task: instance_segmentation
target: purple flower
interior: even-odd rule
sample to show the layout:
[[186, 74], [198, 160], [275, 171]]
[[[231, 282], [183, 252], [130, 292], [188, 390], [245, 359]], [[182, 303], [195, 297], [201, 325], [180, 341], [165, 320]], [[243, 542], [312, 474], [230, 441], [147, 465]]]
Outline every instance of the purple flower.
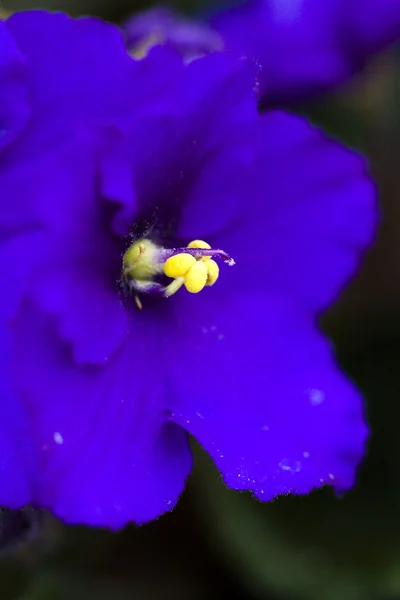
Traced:
[[185, 18], [165, 7], [157, 7], [146, 10], [131, 17], [124, 25], [123, 29], [127, 47], [134, 56], [140, 58], [147, 53], [148, 49], [157, 44], [161, 44], [175, 48], [188, 60], [215, 51], [222, 49], [222, 41], [218, 33], [204, 23], [199, 22]]
[[211, 23], [224, 39], [225, 48], [241, 55], [255, 59], [260, 66], [259, 81], [261, 101], [269, 104], [290, 101], [324, 91], [345, 81], [364, 66], [369, 57], [400, 37], [400, 2], [395, 0], [250, 0], [233, 8], [220, 12], [211, 19]]
[[[260, 116], [256, 108], [252, 68], [216, 53], [186, 65], [170, 50], [156, 47], [142, 62], [130, 59], [116, 28], [92, 19], [72, 20], [64, 15], [34, 12], [15, 15], [1, 25], [1, 45], [10, 53], [1, 73], [2, 96], [9, 100], [0, 110], [10, 141], [0, 153], [1, 238], [0, 265], [3, 284], [0, 320], [3, 418], [0, 430], [0, 504], [16, 507], [30, 501], [47, 507], [67, 522], [120, 528], [128, 521], [143, 523], [173, 508], [193, 465], [186, 433], [192, 434], [212, 456], [227, 485], [267, 501], [281, 493], [304, 493], [327, 482], [341, 492], [353, 485], [356, 467], [362, 457], [367, 433], [360, 394], [337, 368], [330, 344], [319, 331], [316, 316], [332, 302], [357, 267], [362, 252], [372, 239], [375, 219], [375, 193], [363, 160], [299, 118], [276, 110]], [[210, 251], [187, 249], [189, 242], [199, 239], [210, 243]], [[225, 265], [226, 251], [236, 260], [236, 266]], [[27, 123], [24, 99], [29, 99], [30, 117]], [[9, 106], [20, 107], [20, 114], [10, 114]]]
[[400, 37], [400, 4], [397, 0], [266, 0], [244, 0], [237, 5], [228, 9], [217, 11], [208, 19], [209, 23], [186, 19], [163, 7], [152, 9], [134, 16], [123, 26], [128, 46], [136, 56], [142, 57], [150, 47], [158, 43], [176, 47], [187, 60], [223, 48], [239, 56], [253, 59], [258, 67], [258, 93], [263, 105], [285, 104], [321, 93], [344, 82], [361, 69], [370, 57]]

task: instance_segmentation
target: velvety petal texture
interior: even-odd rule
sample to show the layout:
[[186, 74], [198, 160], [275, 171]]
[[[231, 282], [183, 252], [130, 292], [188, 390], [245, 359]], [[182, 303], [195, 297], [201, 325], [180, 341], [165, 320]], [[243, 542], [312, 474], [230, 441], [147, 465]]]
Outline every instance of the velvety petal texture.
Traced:
[[[10, 426], [0, 428], [0, 505], [18, 506], [29, 501], [45, 506], [67, 522], [119, 528], [131, 521], [142, 524], [173, 508], [190, 473], [192, 461], [187, 434], [193, 434], [213, 458], [228, 486], [247, 489], [265, 501], [285, 492], [304, 493], [327, 482], [341, 492], [352, 486], [367, 436], [361, 396], [336, 366], [330, 345], [318, 330], [317, 317], [337, 296], [356, 269], [373, 236], [376, 222], [375, 191], [362, 158], [326, 137], [303, 119], [277, 110], [258, 115], [253, 64], [216, 53], [186, 64], [174, 50], [158, 47], [140, 62], [130, 57], [116, 28], [93, 19], [73, 20], [64, 15], [35, 12], [13, 16], [5, 25], [24, 61], [31, 117], [23, 129], [0, 154], [0, 267], [3, 280], [13, 282], [0, 304], [0, 382]], [[196, 295], [181, 289], [172, 297], [128, 292], [122, 272], [124, 252], [142, 236], [163, 248], [185, 247], [192, 239], [204, 239], [235, 257], [234, 268], [220, 262], [220, 279]]]
[[29, 108], [27, 96], [27, 88], [25, 80], [25, 69], [23, 56], [19, 51], [13, 38], [8, 31], [4, 22], [0, 19], [0, 87], [1, 91], [0, 102], [0, 150], [14, 138], [24, 126], [29, 116]]
[[[260, 500], [270, 500], [278, 494], [305, 493], [324, 483], [332, 484], [338, 492], [347, 490], [354, 482], [354, 466], [362, 458], [366, 432], [363, 422], [359, 396], [354, 388], [336, 368], [329, 344], [304, 317], [302, 310], [294, 307], [287, 296], [269, 293], [239, 293], [232, 301], [227, 296], [222, 317], [217, 299], [208, 301], [202, 308], [192, 306], [180, 319], [179, 335], [191, 346], [190, 356], [182, 344], [171, 363], [171, 372], [177, 388], [177, 395], [173, 416], [175, 421], [188, 429], [215, 460], [226, 484], [234, 489], [251, 490]], [[270, 351], [264, 352], [265, 343]], [[236, 356], [240, 348], [240, 361]]]
[[8, 325], [3, 315], [1, 315], [2, 325], [0, 332], [0, 388], [2, 412], [2, 422], [0, 426], [0, 499], [1, 505], [15, 509], [19, 508], [32, 500], [32, 493], [38, 471], [37, 458], [37, 451], [31, 433], [30, 424], [22, 399], [17, 397], [13, 386], [10, 361], [11, 329]]
[[152, 368], [163, 363], [155, 353], [160, 351], [156, 339], [157, 332], [151, 329], [142, 331], [140, 336], [132, 334], [121, 347], [119, 352], [103, 367], [80, 365], [69, 356], [68, 345], [59, 340], [47, 315], [28, 305], [21, 307], [14, 338], [15, 365], [26, 364], [27, 369], [22, 379], [15, 373], [17, 393], [26, 398], [25, 405], [31, 415], [30, 423], [34, 430], [40, 456], [40, 484], [34, 494], [34, 501], [48, 507], [68, 522], [119, 528], [129, 521], [146, 522], [173, 508], [191, 468], [192, 460], [185, 432], [167, 420], [163, 405], [165, 393], [163, 376], [152, 375]]
[[[124, 115], [130, 110], [133, 85], [132, 76], [133, 65], [128, 56], [120, 33], [114, 28], [99, 20], [82, 18], [74, 21], [61, 14], [51, 14], [39, 11], [15, 13], [5, 23], [6, 30], [13, 38], [24, 60], [26, 68], [26, 84], [29, 90], [29, 100], [36, 111], [24, 133], [24, 142], [18, 150], [18, 159], [22, 159], [21, 152], [35, 154], [38, 147], [43, 151], [49, 149], [58, 144], [68, 135], [79, 127], [104, 126], [114, 122], [117, 114]], [[49, 48], [53, 49], [49, 56]]]
[[263, 104], [285, 103], [321, 92], [343, 82], [364, 66], [371, 54], [380, 50], [400, 37], [400, 3], [396, 0], [288, 0], [248, 0], [214, 15], [210, 21], [224, 41], [224, 47], [240, 55], [254, 59], [259, 66], [259, 94]]

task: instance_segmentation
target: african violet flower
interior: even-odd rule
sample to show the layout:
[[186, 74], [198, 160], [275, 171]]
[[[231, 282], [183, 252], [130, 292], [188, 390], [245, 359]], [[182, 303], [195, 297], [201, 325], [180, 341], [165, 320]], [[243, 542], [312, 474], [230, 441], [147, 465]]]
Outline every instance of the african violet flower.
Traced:
[[400, 37], [400, 2], [396, 0], [250, 0], [216, 15], [210, 21], [224, 39], [225, 48], [254, 59], [259, 63], [261, 70], [259, 75], [260, 95], [264, 103], [284, 102], [321, 92], [345, 81], [364, 66], [369, 57]]
[[152, 9], [132, 17], [124, 26], [128, 47], [142, 53], [150, 44], [161, 43], [176, 47], [187, 58], [224, 48], [240, 56], [253, 59], [259, 67], [258, 80], [258, 92], [263, 105], [291, 102], [320, 93], [344, 82], [363, 67], [369, 57], [400, 37], [400, 2], [396, 0], [244, 0], [229, 9], [220, 10], [209, 16], [209, 23], [184, 19], [166, 8]]
[[0, 504], [16, 508], [29, 501], [48, 507], [67, 522], [119, 527], [130, 521], [143, 523], [173, 508], [192, 467], [187, 431], [211, 454], [227, 485], [268, 501], [280, 493], [304, 493], [327, 482], [342, 492], [353, 484], [356, 467], [363, 454], [366, 435], [361, 397], [337, 368], [330, 343], [319, 332], [315, 317], [333, 301], [354, 270], [374, 231], [374, 189], [361, 158], [325, 136], [302, 119], [276, 110], [261, 116], [256, 111], [252, 67], [217, 53], [184, 65], [179, 55], [158, 47], [140, 62], [128, 57], [118, 30], [94, 19], [72, 20], [64, 15], [32, 12], [15, 15], [0, 25], [3, 147], [0, 154], [1, 240], [1, 377], [3, 414], [0, 437]]

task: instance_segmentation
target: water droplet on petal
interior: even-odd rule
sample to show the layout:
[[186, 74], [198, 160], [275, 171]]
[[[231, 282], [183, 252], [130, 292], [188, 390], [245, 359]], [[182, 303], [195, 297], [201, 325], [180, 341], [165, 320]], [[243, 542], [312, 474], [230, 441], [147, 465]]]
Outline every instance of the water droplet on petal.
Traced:
[[251, 482], [251, 478], [249, 477], [249, 473], [247, 469], [243, 466], [241, 466], [236, 470], [236, 475], [238, 480], [241, 485], [249, 485]]
[[53, 436], [55, 443], [60, 445], [63, 444], [64, 440], [63, 437], [60, 432], [55, 432]]
[[308, 393], [311, 404], [314, 406], [321, 404], [325, 399], [325, 394], [322, 390], [314, 388], [309, 390], [308, 389]]
[[301, 469], [301, 462], [299, 461], [287, 459], [283, 459], [279, 464], [279, 467], [284, 471], [289, 471], [293, 473], [299, 472]]

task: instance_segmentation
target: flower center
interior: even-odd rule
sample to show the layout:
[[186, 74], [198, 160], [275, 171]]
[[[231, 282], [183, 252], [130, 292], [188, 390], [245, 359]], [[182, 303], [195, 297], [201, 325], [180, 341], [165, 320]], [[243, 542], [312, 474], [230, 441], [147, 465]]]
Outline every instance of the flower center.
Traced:
[[[198, 293], [206, 287], [214, 285], [219, 276], [219, 267], [214, 258], [220, 259], [231, 266], [235, 264], [234, 260], [222, 250], [212, 249], [210, 245], [201, 240], [195, 240], [189, 243], [186, 248], [177, 248], [169, 249], [158, 246], [150, 240], [143, 238], [131, 245], [124, 255], [123, 260], [122, 282], [125, 289], [134, 294], [136, 304], [141, 310], [142, 306], [139, 294], [158, 294], [166, 298], [173, 296], [183, 285], [189, 293]], [[165, 283], [161, 280], [166, 277], [173, 281]]]

